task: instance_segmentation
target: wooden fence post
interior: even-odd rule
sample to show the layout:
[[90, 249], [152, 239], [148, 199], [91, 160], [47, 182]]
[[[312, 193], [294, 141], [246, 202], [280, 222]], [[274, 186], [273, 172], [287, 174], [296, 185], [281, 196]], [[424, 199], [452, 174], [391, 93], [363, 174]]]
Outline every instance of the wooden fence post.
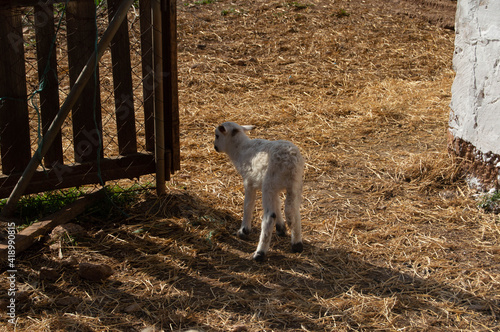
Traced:
[[[73, 137], [74, 143], [74, 153], [76, 162], [94, 161], [103, 157], [103, 152], [100, 146], [102, 139], [101, 106], [100, 103], [99, 80], [99, 71], [97, 66], [91, 78], [84, 88], [83, 92], [76, 102], [72, 110]], [[67, 25], [68, 33], [67, 38], [69, 73], [71, 86], [74, 86], [81, 72], [90, 56], [95, 53], [97, 33], [95, 5], [93, 0], [80, 0], [78, 1], [70, 1], [67, 6]]]
[[[110, 45], [113, 65], [113, 80], [114, 86], [115, 108], [117, 126], [118, 146], [120, 155], [127, 155], [137, 152], [136, 130], [135, 121], [133, 90], [131, 70], [131, 65], [128, 26], [125, 20], [120, 26]], [[120, 0], [108, 0], [108, 5], [109, 19], [111, 19], [118, 8]]]
[[24, 43], [22, 29], [21, 13], [14, 10], [7, 9], [5, 10], [0, 10], [0, 44], [3, 48], [0, 52], [0, 98], [4, 98], [0, 101], [0, 142], [2, 166], [2, 171], [5, 175], [23, 171], [30, 159], [31, 155], [29, 128], [29, 119], [27, 101], [26, 76], [24, 54]]
[[177, 49], [177, 17], [176, 0], [163, 0], [162, 14], [162, 31], [163, 35], [162, 42], [164, 81], [163, 88], [164, 106], [165, 144], [166, 148], [171, 152], [167, 161], [166, 170], [168, 177], [175, 171], [180, 169], [179, 115], [178, 96]]
[[151, 0], [153, 17], [153, 52], [154, 56], [153, 60], [154, 68], [154, 90], [155, 102], [154, 106], [155, 124], [155, 150], [156, 172], [156, 190], [158, 196], [165, 194], [166, 191], [165, 182], [170, 173], [166, 171], [165, 135], [164, 118], [164, 100], [163, 87], [164, 81], [163, 77], [162, 42], [162, 21], [163, 17], [162, 13], [160, 0]]
[[[59, 109], [59, 99], [56, 52], [54, 41], [55, 34], [54, 27], [54, 16], [52, 4], [39, 4], [35, 6], [35, 27], [37, 56], [39, 79], [43, 85], [40, 92], [40, 102], [42, 125], [42, 133], [44, 136], [48, 129]], [[63, 158], [61, 132], [59, 131], [54, 140], [44, 159], [44, 165], [51, 168], [55, 162], [63, 164]]]
[[144, 118], [145, 142], [147, 151], [154, 152], [155, 147], [154, 134], [154, 88], [153, 49], [153, 38], [151, 0], [142, 0], [139, 2], [140, 18], [141, 44], [142, 72], [143, 100]]

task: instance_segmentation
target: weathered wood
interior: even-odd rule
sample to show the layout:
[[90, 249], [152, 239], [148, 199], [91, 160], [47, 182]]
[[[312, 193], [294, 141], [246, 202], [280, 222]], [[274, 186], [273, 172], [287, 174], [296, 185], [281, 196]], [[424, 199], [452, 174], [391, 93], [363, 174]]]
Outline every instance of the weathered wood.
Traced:
[[[103, 156], [103, 152], [100, 143], [102, 139], [101, 107], [100, 102], [98, 65], [96, 66], [94, 74], [89, 80], [82, 93], [72, 110], [73, 140], [76, 162], [82, 162], [94, 160]], [[73, 2], [69, 2], [67, 8], [67, 25], [68, 33], [67, 38], [70, 83], [73, 87], [88, 60], [95, 50], [96, 46], [97, 31], [95, 23], [95, 7], [94, 0], [81, 0]]]
[[[37, 171], [32, 176], [29, 186], [25, 189], [24, 194], [27, 194], [78, 186], [89, 184], [100, 183], [100, 178], [104, 181], [109, 181], [119, 179], [127, 179], [137, 178], [142, 175], [155, 173], [155, 164], [154, 155], [150, 153], [139, 153], [134, 155], [121, 156], [114, 158], [108, 158], [100, 160], [100, 167], [97, 167], [96, 163], [90, 162], [72, 165], [65, 165], [55, 164], [55, 167], [49, 169]], [[22, 174], [18, 173], [7, 176], [5, 175], [0, 176], [0, 198], [8, 197]]]
[[[55, 227], [66, 223], [73, 219], [80, 214], [84, 212], [86, 208], [104, 197], [104, 191], [101, 191], [78, 199], [61, 210], [29, 226], [20, 232], [16, 234], [14, 242], [16, 255], [27, 249], [39, 240], [39, 237], [44, 235], [51, 231]], [[0, 245], [0, 263], [6, 262], [8, 251], [8, 240], [2, 242]]]
[[[67, 1], [65, 0], [0, 0], [0, 9], [6, 9], [24, 7], [32, 7], [38, 4], [39, 6], [42, 1], [46, 3], [64, 3]], [[76, 0], [72, 0], [70, 1], [74, 1]]]
[[21, 13], [13, 10], [2, 10], [0, 13], [0, 45], [2, 45], [2, 49], [0, 53], [0, 99], [0, 135], [1, 137], [0, 144], [2, 167], [2, 173], [7, 174], [22, 171], [28, 163], [31, 157], [29, 126], [29, 116], [28, 114], [25, 65], [24, 60], [24, 43], [22, 33], [22, 28]]
[[[23, 114], [16, 112], [0, 112], [0, 146], [2, 150], [2, 167], [8, 166], [8, 159], [4, 160], [4, 152], [15, 151], [16, 155], [15, 161], [24, 167], [14, 168], [0, 176], [0, 197], [10, 196], [0, 215], [10, 216], [19, 198], [23, 194], [100, 182], [122, 178], [130, 178], [152, 173], [160, 167], [164, 175], [163, 182], [180, 166], [179, 121], [177, 91], [177, 76], [176, 15], [175, 0], [164, 0], [156, 1], [161, 22], [158, 30], [166, 32], [160, 36], [157, 65], [153, 64], [151, 16], [151, 0], [140, 0], [141, 20], [141, 47], [144, 58], [143, 69], [144, 104], [146, 139], [146, 151], [154, 151], [154, 131], [167, 132], [167, 137], [162, 139], [156, 157], [165, 162], [160, 166], [156, 163], [154, 153], [137, 154], [137, 142], [133, 107], [131, 122], [125, 125], [125, 136], [132, 136], [136, 148], [129, 150], [131, 139], [126, 138], [126, 143], [119, 143], [123, 157], [102, 159], [99, 141], [102, 136], [101, 112], [98, 73], [96, 64], [126, 16], [133, 0], [110, 0], [110, 16], [120, 2], [117, 14], [104, 34], [96, 50], [95, 41], [96, 36], [94, 0], [70, 0], [67, 8], [68, 56], [71, 91], [55, 117], [46, 107], [57, 104], [56, 90], [46, 89], [47, 96], [41, 96], [43, 124], [44, 135], [38, 149], [39, 153], [27, 163], [20, 161], [19, 152], [28, 151], [28, 160], [31, 153], [29, 129], [29, 120], [23, 119], [27, 129], [26, 136], [18, 125], [12, 137], [17, 141], [26, 139], [26, 149], [4, 150], [3, 145], [5, 124], [11, 123], [10, 119], [5, 120], [8, 114]], [[122, 85], [126, 95], [132, 92], [130, 73], [130, 53], [128, 42], [119, 42], [117, 36], [112, 56], [120, 69], [114, 68], [117, 118], [124, 114], [120, 110], [124, 101], [118, 91]], [[37, 53], [40, 73], [46, 68], [55, 69], [55, 59], [46, 47], [50, 47], [49, 36], [54, 34], [53, 26], [44, 25], [40, 17], [36, 18]], [[76, 165], [62, 165], [62, 155], [60, 147], [54, 148], [53, 142], [59, 140], [57, 136], [66, 117], [72, 109], [74, 145]], [[17, 61], [22, 67], [22, 79], [24, 90], [20, 97], [8, 99], [0, 105], [0, 110], [11, 101], [24, 99], [22, 103], [27, 111], [23, 49], [21, 60], [8, 58], [5, 52], [0, 53], [0, 88], [12, 83], [2, 78], [10, 76], [4, 74], [13, 67], [9, 64]], [[0, 12], [0, 38], [16, 36], [2, 32], [15, 26], [17, 33], [16, 45], [23, 46], [20, 20], [14, 25], [11, 10]], [[35, 16], [52, 12], [51, 6], [39, 1], [22, 0], [18, 1], [0, 0], [0, 8], [30, 6], [36, 6]], [[47, 171], [37, 171], [40, 161], [46, 154], [50, 146], [59, 152], [53, 157], [46, 156]], [[124, 23], [120, 29], [125, 39], [129, 32]], [[129, 65], [119, 65], [125, 51]], [[153, 109], [154, 98], [161, 101], [157, 110]], [[49, 76], [57, 84], [57, 74]], [[158, 83], [151, 78], [155, 70]], [[54, 119], [47, 130], [46, 124]], [[101, 162], [96, 164], [98, 157]]]
[[142, 0], [139, 2], [140, 18], [141, 44], [142, 72], [143, 100], [145, 141], [146, 150], [152, 152], [154, 151], [155, 142], [154, 141], [154, 98], [153, 55], [152, 27], [151, 4], [151, 0]]
[[[110, 44], [112, 60], [115, 107], [116, 117], [119, 154], [124, 155], [131, 154], [137, 152], [136, 129], [135, 123], [134, 102], [131, 68], [128, 22], [124, 21], [120, 26], [118, 30]], [[121, 2], [120, 0], [108, 0], [108, 14], [110, 22]]]
[[159, 1], [153, 0], [152, 3], [153, 35], [153, 47], [154, 81], [154, 106], [155, 128], [155, 150], [156, 172], [156, 191], [158, 196], [164, 195], [166, 191], [165, 182], [170, 173], [166, 171], [166, 165], [170, 165], [169, 160], [166, 160], [165, 148], [164, 103], [163, 97], [164, 93], [163, 87], [164, 81], [162, 43], [163, 39], [162, 32], [162, 23], [163, 15], [161, 5]]
[[[59, 110], [59, 99], [56, 54], [56, 46], [54, 43], [55, 32], [54, 25], [54, 14], [52, 4], [44, 4], [42, 2], [34, 7], [36, 43], [39, 80], [41, 84], [40, 98], [40, 102], [42, 129], [42, 133], [44, 136], [54, 118]], [[63, 158], [61, 133], [59, 130], [52, 144], [44, 158], [44, 164], [49, 167], [56, 162], [63, 163]]]
[[0, 214], [5, 217], [9, 217], [13, 213], [15, 206], [21, 195], [25, 192], [28, 185], [40, 162], [39, 158], [43, 158], [54, 138], [56, 133], [61, 127], [65, 119], [84, 90], [86, 84], [94, 72], [94, 68], [106, 49], [121, 23], [126, 17], [128, 9], [132, 6], [134, 0], [124, 0], [108, 28], [104, 33], [94, 53], [89, 58], [86, 64], [74, 85], [71, 89], [66, 99], [53, 122], [50, 126], [46, 134], [42, 139], [39, 145], [39, 155], [31, 159], [19, 180], [12, 191], [7, 201]]
[[162, 28], [163, 38], [162, 42], [163, 60], [163, 71], [169, 74], [164, 77], [164, 82], [163, 86], [164, 92], [165, 131], [166, 147], [171, 153], [170, 162], [166, 164], [168, 174], [180, 169], [179, 113], [178, 98], [178, 92], [177, 52], [177, 33], [176, 22], [177, 18], [176, 9], [176, 0], [164, 0], [162, 3]]

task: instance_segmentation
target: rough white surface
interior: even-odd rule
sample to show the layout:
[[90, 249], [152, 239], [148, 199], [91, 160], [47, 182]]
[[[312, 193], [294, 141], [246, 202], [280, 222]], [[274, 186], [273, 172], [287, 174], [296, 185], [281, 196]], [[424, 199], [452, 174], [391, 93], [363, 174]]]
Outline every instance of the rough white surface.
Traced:
[[454, 137], [459, 138], [474, 145], [479, 152], [486, 153], [491, 152], [495, 154], [500, 154], [500, 0], [458, 0], [455, 27], [456, 34], [453, 64], [456, 75], [452, 88], [452, 96], [449, 128]]

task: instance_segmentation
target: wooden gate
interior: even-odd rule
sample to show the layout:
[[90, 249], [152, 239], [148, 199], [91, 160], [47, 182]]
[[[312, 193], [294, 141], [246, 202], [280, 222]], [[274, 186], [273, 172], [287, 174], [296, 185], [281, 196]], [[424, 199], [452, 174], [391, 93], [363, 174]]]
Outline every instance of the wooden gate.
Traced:
[[[28, 171], [31, 162], [35, 168], [20, 195], [126, 178], [136, 178], [142, 175], [161, 172], [164, 176], [157, 177], [157, 186], [161, 187], [174, 171], [180, 169], [179, 124], [177, 86], [176, 7], [176, 0], [136, 0], [134, 12], [140, 12], [140, 49], [131, 50], [127, 14], [130, 8], [125, 8], [125, 19], [118, 24], [110, 43], [112, 73], [104, 73], [108, 79], [112, 97], [102, 100], [102, 81], [97, 49], [98, 36], [95, 0], [61, 1], [23, 0], [0, 0], [0, 44], [3, 48], [0, 53], [0, 198], [11, 196]], [[67, 51], [67, 58], [61, 59], [55, 42], [62, 23], [54, 17], [57, 8], [64, 8]], [[55, 130], [47, 145], [50, 128], [73, 95], [77, 95], [71, 107], [71, 115], [65, 121], [69, 128]], [[101, 43], [122, 8], [128, 0], [108, 0], [105, 12], [109, 20], [107, 29], [101, 37]], [[27, 75], [26, 45], [36, 43], [37, 78]], [[88, 82], [82, 86], [80, 94], [75, 93], [85, 71], [93, 60], [94, 66], [90, 72]], [[111, 103], [114, 110], [112, 121], [103, 122], [102, 108]], [[103, 151], [103, 137], [111, 137], [118, 147], [113, 151]], [[40, 80], [39, 90], [32, 94], [27, 90], [27, 81]], [[64, 75], [69, 76], [70, 93], [66, 96], [61, 94]], [[39, 114], [35, 114], [30, 104], [35, 95], [39, 103]], [[28, 10], [35, 19], [31, 26], [24, 19]], [[131, 53], [140, 59], [140, 65], [131, 63]], [[143, 97], [139, 109], [134, 101], [138, 94]], [[63, 146], [63, 141], [69, 135], [72, 147]], [[132, 75], [132, 67], [140, 69], [140, 75]], [[33, 40], [27, 40], [30, 33], [35, 36]], [[45, 141], [44, 152], [40, 143]], [[31, 125], [38, 120], [39, 126]]]

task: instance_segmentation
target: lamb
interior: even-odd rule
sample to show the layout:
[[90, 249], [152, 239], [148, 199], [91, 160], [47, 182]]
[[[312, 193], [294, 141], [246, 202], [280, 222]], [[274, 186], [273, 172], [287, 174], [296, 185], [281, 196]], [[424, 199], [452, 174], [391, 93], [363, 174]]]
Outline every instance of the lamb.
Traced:
[[282, 140], [276, 141], [271, 141], [260, 139], [251, 139], [245, 134], [255, 126], [242, 126], [232, 122], [225, 122], [216, 128], [215, 135], [214, 147], [217, 152], [223, 152], [227, 154], [243, 179], [245, 192], [242, 224], [237, 233], [240, 238], [246, 239], [251, 230], [251, 224], [255, 203], [257, 188], [262, 191], [262, 203], [264, 212], [262, 220], [262, 228], [258, 246], [252, 258], [259, 262], [264, 260], [269, 248], [274, 225], [279, 236], [286, 236], [286, 228], [281, 212], [281, 207], [279, 195], [281, 191], [286, 190], [285, 209], [286, 222], [291, 231], [292, 252], [302, 252], [303, 248], [301, 229], [300, 210], [302, 192], [304, 165], [304, 161], [297, 146], [290, 142]]

